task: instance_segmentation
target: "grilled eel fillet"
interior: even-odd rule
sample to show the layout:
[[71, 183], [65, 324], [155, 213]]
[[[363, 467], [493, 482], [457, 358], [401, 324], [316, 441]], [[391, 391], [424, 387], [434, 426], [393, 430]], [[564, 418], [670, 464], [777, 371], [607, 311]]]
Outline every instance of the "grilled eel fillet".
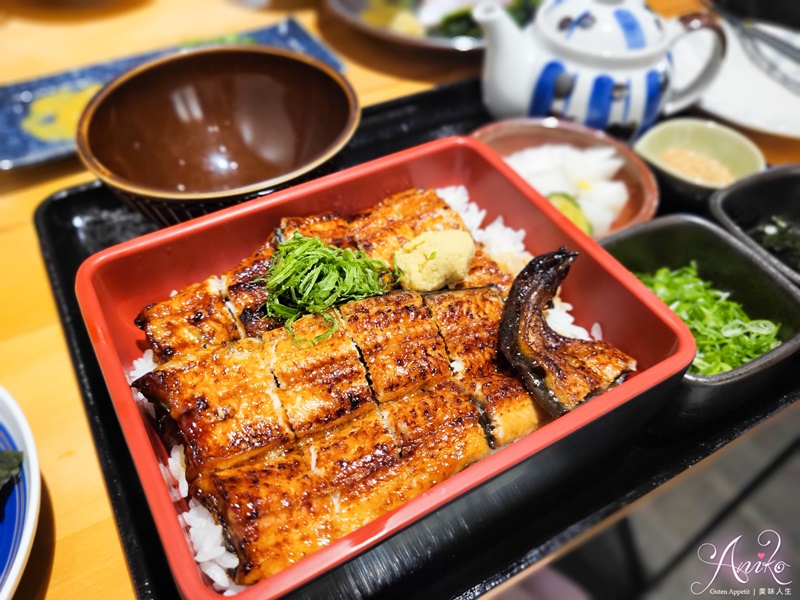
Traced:
[[[335, 246], [361, 249], [369, 256], [382, 259], [391, 265], [393, 255], [403, 244], [426, 231], [449, 229], [466, 230], [463, 220], [434, 191], [412, 189], [387, 198], [371, 209], [347, 218], [333, 213], [301, 217], [284, 218], [276, 234], [271, 235], [255, 252], [229, 271], [189, 286], [169, 299], [146, 306], [134, 321], [145, 333], [156, 362], [163, 363], [175, 357], [244, 337], [258, 337], [281, 324], [265, 315], [266, 291], [261, 280], [267, 273], [270, 259], [278, 242], [298, 232], [308, 236], [316, 236]], [[458, 287], [496, 285], [505, 293], [510, 289], [512, 277], [478, 247], [466, 279]]]
[[530, 392], [535, 395], [541, 406], [555, 417], [566, 413], [588, 399], [605, 391], [622, 381], [629, 372], [635, 370], [636, 361], [620, 350], [600, 340], [583, 340], [563, 337], [552, 330], [545, 320], [544, 311], [555, 295], [577, 254], [563, 249], [535, 257], [516, 278], [505, 305], [499, 335], [500, 347]]
[[[432, 190], [411, 189], [386, 198], [374, 208], [354, 218], [351, 227], [352, 235], [358, 247], [371, 257], [383, 260], [392, 267], [394, 254], [406, 243], [424, 232], [456, 229], [466, 231], [466, 227], [460, 216]], [[478, 243], [466, 279], [457, 286], [466, 288], [495, 285], [507, 293], [514, 278], [484, 252]]]
[[[486, 455], [490, 451], [480, 407], [474, 403], [478, 381], [504, 381], [503, 367], [495, 365], [498, 353], [483, 347], [490, 342], [464, 343], [482, 338], [486, 319], [498, 322], [497, 303], [503, 300], [494, 288], [443, 293], [449, 300], [402, 291], [349, 303], [330, 313], [340, 324], [331, 337], [308, 349], [296, 348], [283, 327], [267, 332], [262, 339], [246, 338], [196, 353], [192, 358], [174, 359], [133, 383], [147, 398], [166, 405], [184, 437], [191, 493], [212, 509], [223, 524], [240, 559], [235, 578], [242, 584], [258, 581], [405, 502]], [[493, 402], [488, 393], [483, 405], [491, 420], [492, 445], [500, 445], [535, 428], [542, 421], [534, 413], [530, 396], [518, 384], [514, 395]], [[294, 323], [295, 332], [305, 337], [313, 336], [326, 326], [322, 316], [307, 316]], [[447, 349], [457, 349], [460, 359], [471, 364], [457, 378], [452, 375]], [[445, 323], [431, 315], [433, 307], [461, 306]]]
[[[271, 330], [261, 338], [244, 338], [168, 362], [134, 382], [134, 386], [151, 401], [166, 406], [186, 440], [187, 478], [191, 481], [200, 473], [247, 459], [253, 454], [292, 446], [297, 438], [324, 428], [345, 417], [352, 418], [374, 404], [364, 368], [354, 344], [341, 327], [309, 352], [296, 347], [285, 327]], [[298, 335], [315, 336], [327, 330], [327, 320], [317, 315], [298, 320], [293, 327]]]
[[267, 318], [262, 309], [267, 296], [263, 285], [256, 280], [266, 274], [274, 248], [271, 237], [252, 254], [235, 267], [218, 277], [212, 276], [202, 282], [193, 284], [178, 292], [166, 300], [146, 306], [135, 319], [135, 324], [145, 332], [147, 342], [157, 363], [164, 363], [173, 358], [238, 339], [244, 336], [257, 336], [282, 324], [277, 321]]
[[[240, 561], [235, 573], [235, 580], [241, 584], [252, 584], [269, 576], [425, 491], [485, 455], [488, 447], [475, 415], [465, 416], [447, 406], [452, 400], [459, 404], [460, 392], [453, 381], [444, 381], [432, 390], [417, 392], [425, 403], [414, 397], [407, 399], [408, 434], [399, 441], [376, 410], [347, 422], [279, 455], [274, 454], [233, 467], [204, 474], [194, 483], [198, 495], [223, 523]], [[316, 450], [313, 467], [308, 461], [310, 443]], [[438, 418], [429, 420], [425, 412], [434, 410]]]
[[531, 396], [513, 372], [510, 366], [499, 351], [498, 334], [505, 301], [495, 287], [478, 288], [429, 294], [424, 296], [425, 303], [432, 315], [446, 344], [447, 351], [456, 379], [461, 382], [487, 418], [492, 441], [497, 445], [501, 446], [520, 438], [550, 420], [549, 415], [536, 404]]

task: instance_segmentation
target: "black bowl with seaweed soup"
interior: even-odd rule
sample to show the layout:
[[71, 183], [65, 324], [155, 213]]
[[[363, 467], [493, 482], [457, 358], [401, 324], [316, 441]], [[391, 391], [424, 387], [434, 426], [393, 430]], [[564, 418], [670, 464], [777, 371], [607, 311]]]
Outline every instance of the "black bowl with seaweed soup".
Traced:
[[787, 360], [800, 348], [800, 291], [759, 253], [750, 248], [717, 225], [695, 215], [677, 214], [659, 218], [621, 231], [602, 240], [601, 245], [625, 267], [635, 273], [653, 273], [663, 267], [673, 270], [695, 263], [699, 277], [717, 289], [731, 293], [729, 299], [739, 304], [751, 319], [766, 319], [780, 325], [777, 336], [781, 343], [760, 356], [729, 371], [713, 375], [686, 374], [674, 396], [653, 424], [655, 434], [669, 435], [696, 427], [722, 416], [744, 403], [757, 400], [762, 394], [778, 385], [780, 378], [792, 361]]
[[713, 193], [709, 202], [711, 214], [727, 231], [761, 256], [766, 261], [800, 287], [800, 165], [786, 165], [746, 178], [727, 188]]

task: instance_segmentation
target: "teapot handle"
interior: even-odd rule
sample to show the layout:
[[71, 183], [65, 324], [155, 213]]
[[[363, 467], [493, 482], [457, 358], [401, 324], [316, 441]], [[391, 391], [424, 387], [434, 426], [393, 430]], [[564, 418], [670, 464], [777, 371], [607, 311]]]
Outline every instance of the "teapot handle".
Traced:
[[721, 68], [726, 49], [726, 40], [724, 31], [715, 18], [706, 13], [697, 12], [683, 15], [677, 19], [677, 31], [670, 45], [674, 45], [676, 41], [686, 35], [703, 30], [708, 30], [714, 33], [712, 51], [705, 64], [697, 75], [687, 84], [679, 89], [674, 89], [665, 103], [663, 110], [664, 114], [669, 115], [684, 109], [697, 101]]

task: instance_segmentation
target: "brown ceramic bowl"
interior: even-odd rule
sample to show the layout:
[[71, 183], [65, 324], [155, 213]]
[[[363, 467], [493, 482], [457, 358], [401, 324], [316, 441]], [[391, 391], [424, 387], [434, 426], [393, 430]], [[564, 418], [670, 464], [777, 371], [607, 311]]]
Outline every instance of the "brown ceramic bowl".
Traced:
[[109, 83], [91, 100], [80, 117], [77, 136], [78, 153], [86, 167], [118, 194], [124, 201], [162, 225], [174, 224], [268, 192], [295, 180], [328, 160], [348, 142], [359, 122], [360, 111], [354, 90], [342, 75], [330, 67], [303, 55], [280, 49], [256, 45], [215, 47], [182, 52], [144, 64]]
[[[606, 235], [620, 230], [628, 226], [650, 220], [655, 215], [659, 202], [658, 189], [654, 175], [645, 163], [629, 147], [603, 132], [574, 122], [553, 117], [541, 118], [514, 118], [493, 122], [478, 129], [471, 134], [504, 157], [524, 149], [549, 144], [566, 144], [582, 149], [600, 147], [612, 147], [624, 163], [612, 180], [622, 181], [628, 189], [628, 201]], [[605, 236], [595, 235], [600, 238]]]

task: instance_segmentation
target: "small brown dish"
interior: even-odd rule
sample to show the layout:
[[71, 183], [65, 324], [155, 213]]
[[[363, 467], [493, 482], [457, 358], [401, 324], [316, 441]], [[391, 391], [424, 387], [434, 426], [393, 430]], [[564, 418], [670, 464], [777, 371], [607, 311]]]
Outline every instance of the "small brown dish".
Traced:
[[125, 202], [161, 225], [174, 224], [267, 193], [298, 178], [327, 161], [347, 143], [359, 123], [360, 112], [355, 92], [345, 78], [331, 67], [300, 54], [273, 47], [254, 46], [223, 46], [182, 52], [144, 64], [107, 84], [89, 103], [80, 117], [77, 135], [77, 151], [85, 166], [115, 192]]
[[[540, 118], [513, 118], [493, 122], [474, 131], [472, 135], [505, 158], [521, 150], [549, 145], [568, 145], [582, 150], [592, 148], [613, 148], [623, 164], [612, 180], [624, 182], [628, 192], [628, 200], [621, 212], [611, 225], [609, 233], [613, 233], [634, 224], [650, 220], [656, 213], [659, 203], [658, 187], [654, 176], [646, 164], [629, 147], [602, 131], [571, 121], [554, 117]], [[599, 239], [603, 235], [594, 235]]]
[[792, 358], [800, 347], [800, 291], [759, 254], [712, 222], [694, 215], [674, 214], [632, 227], [602, 240], [601, 245], [629, 270], [635, 273], [652, 273], [661, 267], [676, 269], [695, 261], [699, 276], [718, 289], [730, 292], [730, 298], [741, 305], [752, 319], [768, 319], [781, 325], [778, 336], [782, 343], [774, 349], [747, 363], [724, 373], [708, 376], [687, 373], [663, 413], [654, 421], [659, 433], [667, 435], [693, 428], [725, 415], [746, 402], [757, 401], [762, 394], [780, 387], [786, 380], [785, 376], [796, 363]]
[[[788, 252], [793, 252], [793, 258], [800, 257], [800, 246], [795, 245], [793, 250], [786, 250], [774, 235], [779, 233], [780, 223], [800, 230], [800, 164], [777, 167], [746, 178], [727, 188], [714, 193], [710, 199], [710, 210], [713, 217], [727, 230], [794, 283], [800, 287], [800, 270], [797, 262], [793, 262]], [[758, 233], [772, 224], [774, 233], [769, 237], [763, 237]]]

